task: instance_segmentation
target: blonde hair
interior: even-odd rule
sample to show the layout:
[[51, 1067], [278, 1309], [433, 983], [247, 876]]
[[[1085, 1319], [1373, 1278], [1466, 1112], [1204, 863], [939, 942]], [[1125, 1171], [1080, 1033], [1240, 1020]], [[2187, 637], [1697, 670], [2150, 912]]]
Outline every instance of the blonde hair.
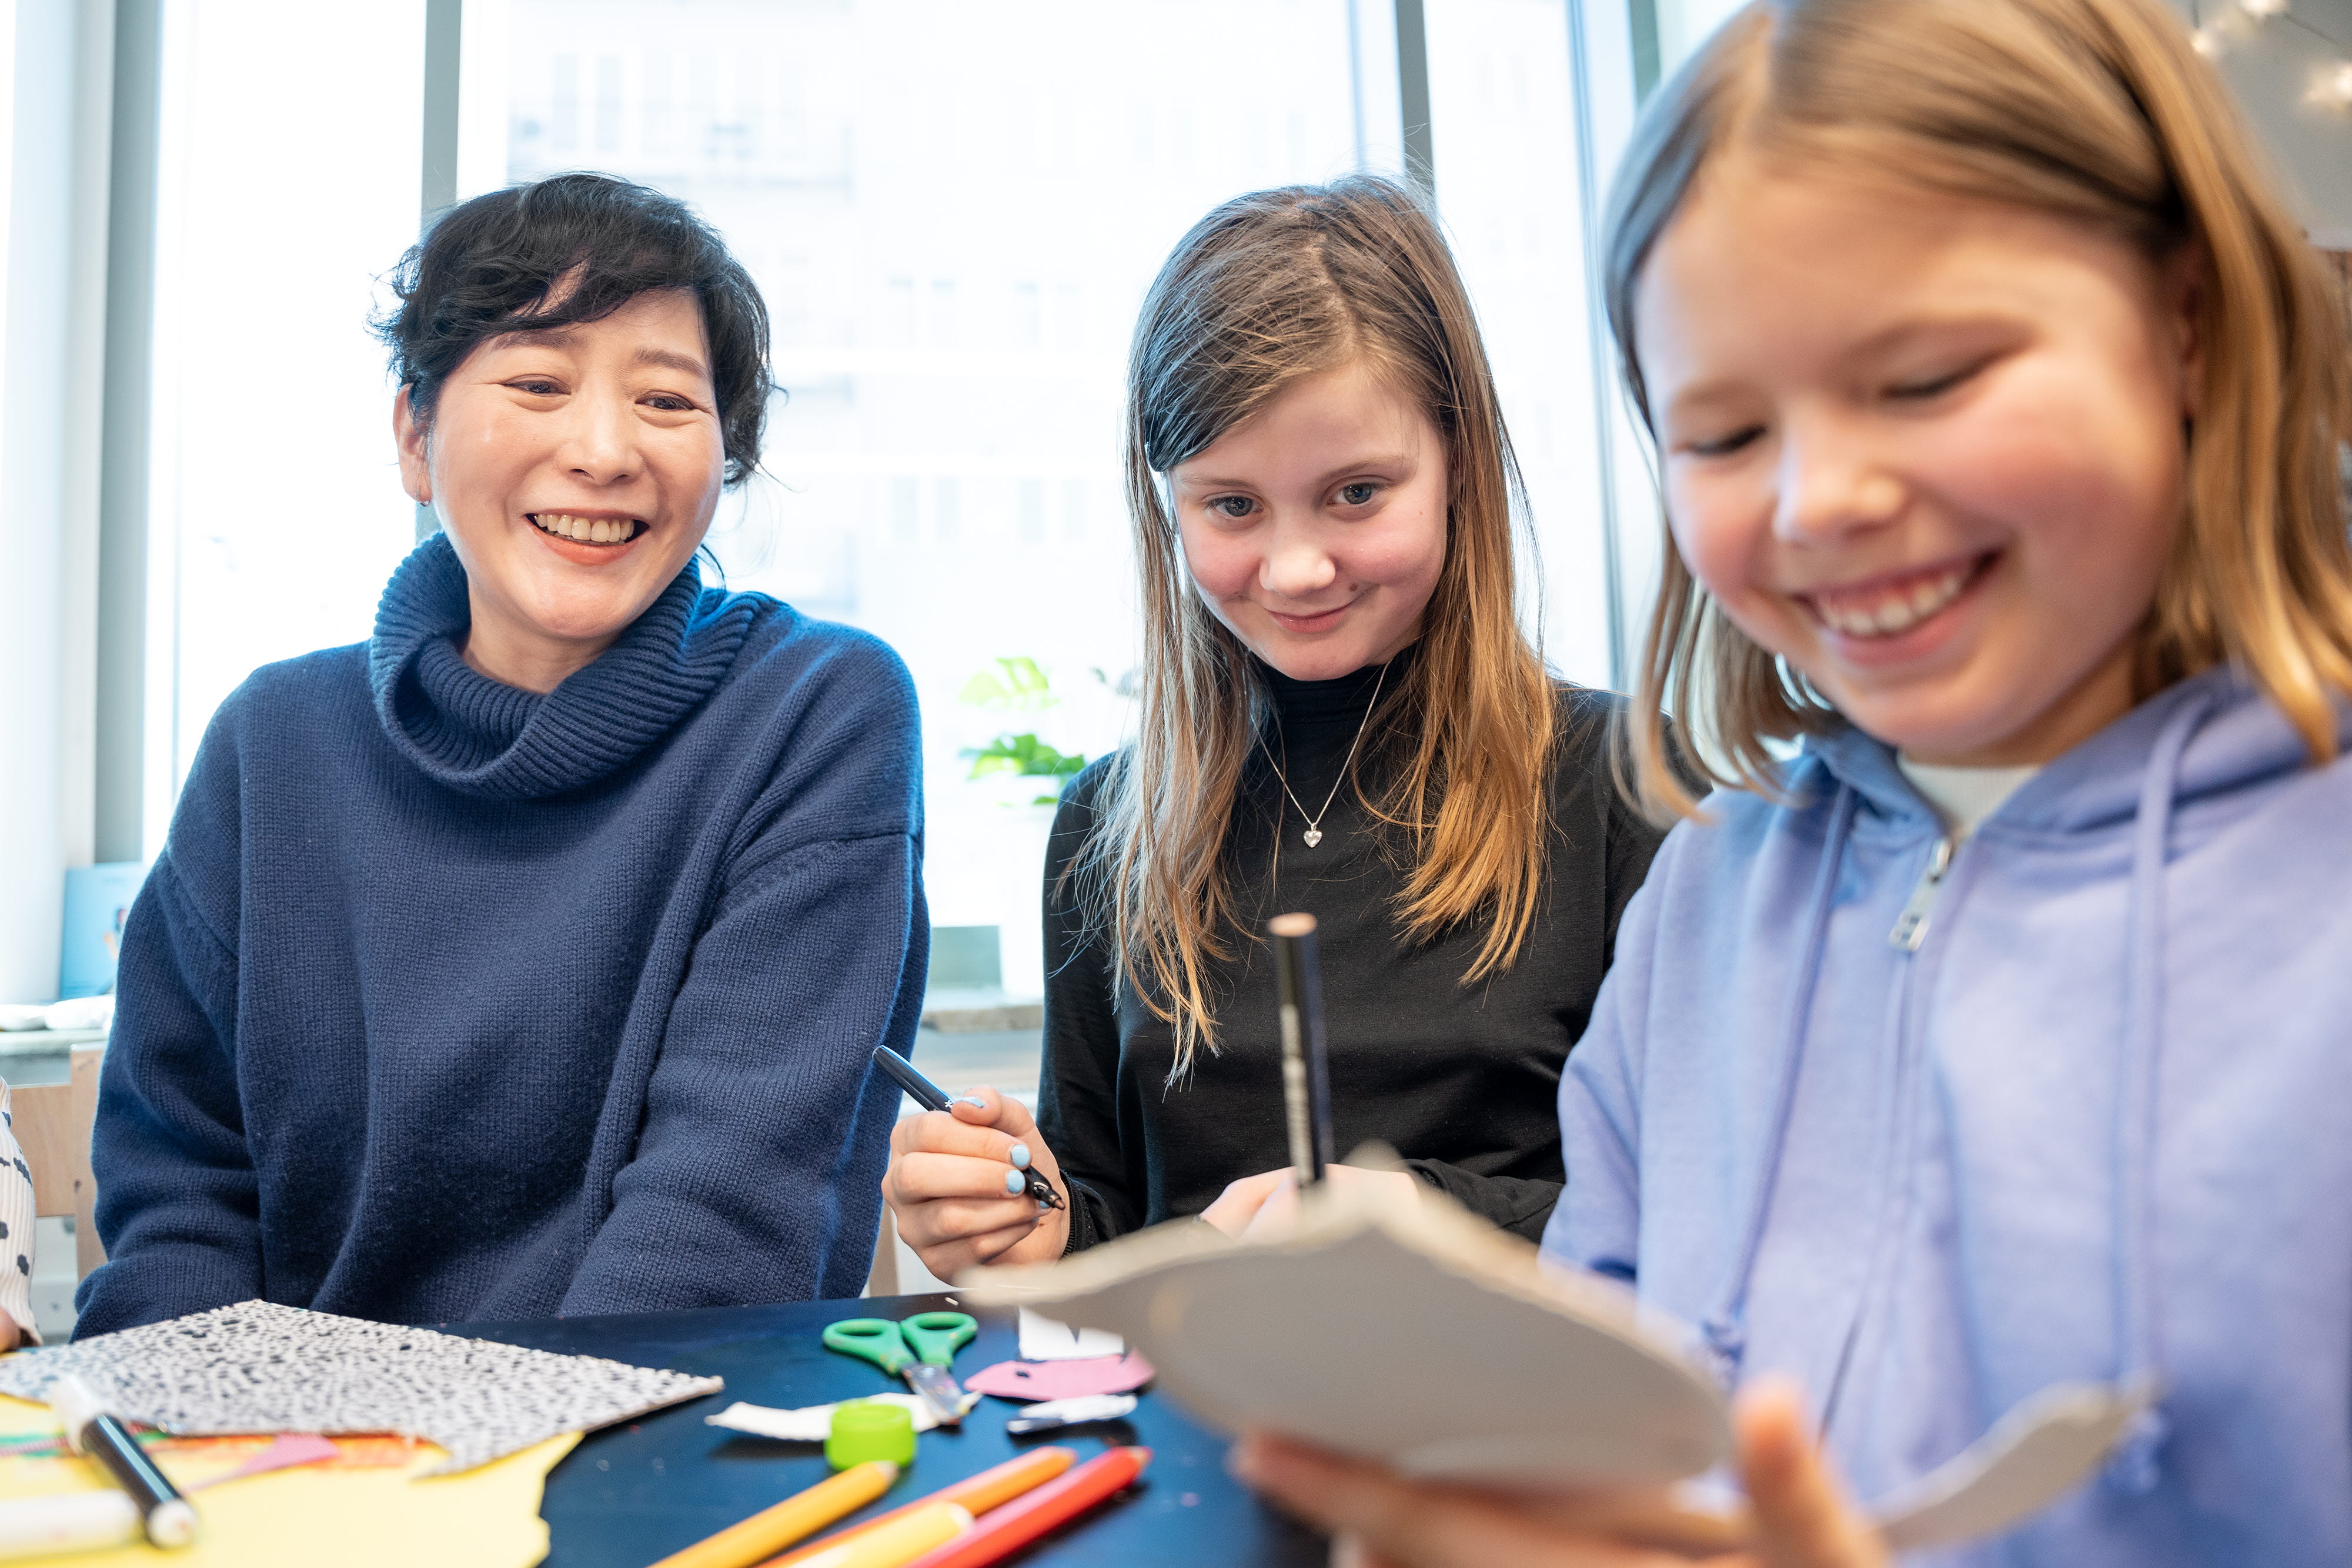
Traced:
[[[2096, 226], [2165, 261], [2193, 245], [2200, 257], [2196, 329], [2203, 356], [2197, 418], [2187, 453], [2186, 516], [2139, 638], [2137, 675], [2141, 695], [2229, 660], [2274, 700], [2321, 761], [2336, 752], [2335, 697], [2352, 689], [2352, 563], [2336, 470], [2339, 443], [2352, 434], [2352, 382], [2322, 264], [2286, 210], [2240, 115], [2178, 21], [2153, 0], [1769, 0], [1738, 13], [1654, 98], [1639, 122], [1612, 193], [1603, 246], [1606, 302], [1627, 386], [1654, 436], [1633, 330], [1633, 298], [1647, 257], [1709, 159], [1735, 144], [1786, 168], [1868, 171], [1934, 193], [2021, 206]], [[1641, 801], [1655, 815], [1692, 814], [1696, 805], [1669, 764], [1667, 707], [1711, 743], [1699, 766], [1716, 783], [1776, 795], [1769, 741], [1830, 728], [1836, 714], [1801, 675], [1734, 626], [1685, 568], [1669, 538], [1631, 712], [1632, 757]]]
[[1411, 866], [1396, 910], [1408, 934], [1425, 940], [1482, 915], [1490, 922], [1465, 984], [1507, 967], [1533, 922], [1547, 852], [1549, 766], [1555, 729], [1551, 683], [1517, 621], [1512, 532], [1520, 481], [1467, 296], [1433, 221], [1399, 185], [1358, 175], [1321, 187], [1288, 187], [1234, 198], [1210, 214], [1181, 241], [1147, 295], [1131, 350], [1126, 443], [1127, 489], [1139, 567], [1144, 641], [1138, 740], [1110, 764], [1098, 798], [1097, 825], [1074, 866], [1091, 933], [1107, 941], [1117, 974], [1176, 1035], [1172, 1082], [1217, 1036], [1209, 966], [1232, 955], [1241, 916], [1226, 863], [1226, 843], [1241, 778], [1270, 700], [1244, 645], [1210, 611], [1192, 584], [1158, 477], [1198, 454], [1303, 378], [1363, 362], [1424, 412], [1444, 439], [1449, 485], [1446, 557], [1423, 619], [1418, 655], [1390, 686], [1371, 729], [1409, 737], [1391, 782], [1368, 808], [1411, 849]]

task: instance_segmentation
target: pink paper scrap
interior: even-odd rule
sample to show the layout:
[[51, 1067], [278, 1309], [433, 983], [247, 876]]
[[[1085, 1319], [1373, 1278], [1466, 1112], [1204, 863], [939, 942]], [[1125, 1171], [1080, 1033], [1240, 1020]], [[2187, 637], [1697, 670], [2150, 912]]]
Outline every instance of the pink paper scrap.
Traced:
[[1027, 1403], [1133, 1391], [1150, 1382], [1155, 1374], [1149, 1361], [1132, 1350], [1122, 1355], [1040, 1362], [1005, 1361], [982, 1369], [964, 1381], [966, 1390]]
[[279, 1434], [270, 1446], [231, 1471], [199, 1484], [206, 1488], [268, 1472], [335, 1459], [340, 1452], [334, 1443], [319, 1434]]

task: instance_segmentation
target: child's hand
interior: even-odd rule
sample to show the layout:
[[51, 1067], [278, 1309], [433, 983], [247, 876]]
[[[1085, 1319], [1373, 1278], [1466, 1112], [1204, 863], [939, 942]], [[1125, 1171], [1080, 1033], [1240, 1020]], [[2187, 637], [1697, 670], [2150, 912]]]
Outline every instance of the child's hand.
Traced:
[[1891, 1560], [1872, 1526], [1851, 1507], [1806, 1433], [1801, 1402], [1786, 1385], [1765, 1384], [1742, 1396], [1734, 1412], [1751, 1513], [1745, 1521], [1675, 1513], [1655, 1497], [1520, 1498], [1401, 1478], [1381, 1467], [1261, 1435], [1245, 1437], [1228, 1459], [1240, 1479], [1303, 1519], [1342, 1538], [1332, 1560], [1346, 1568], [1646, 1568], [1696, 1560], [1725, 1568], [1885, 1568]]
[[932, 1274], [944, 1281], [972, 1264], [1043, 1262], [1060, 1258], [1067, 1241], [1069, 1218], [1066, 1208], [1044, 1209], [1024, 1191], [1025, 1169], [1035, 1168], [1067, 1197], [1055, 1157], [1040, 1138], [1031, 1114], [1020, 1103], [984, 1086], [952, 1103], [948, 1112], [924, 1113], [900, 1121], [893, 1130], [891, 1157], [880, 1187], [897, 1219], [898, 1230]]
[[1286, 1181], [1292, 1180], [1292, 1172], [1284, 1168], [1234, 1180], [1199, 1218], [1233, 1238], [1242, 1236], [1273, 1193]]
[[[1295, 1171], [1287, 1167], [1240, 1179], [1229, 1185], [1201, 1218], [1229, 1235], [1240, 1238], [1262, 1238], [1295, 1224], [1298, 1207], [1298, 1188]], [[1420, 1183], [1409, 1172], [1369, 1169], [1336, 1165], [1326, 1166], [1326, 1180], [1339, 1189], [1369, 1186], [1388, 1187], [1400, 1197], [1409, 1197], [1418, 1193]]]
[[1761, 1379], [1734, 1403], [1734, 1422], [1739, 1448], [1739, 1465], [1757, 1534], [1750, 1558], [1772, 1568], [1885, 1568], [1893, 1561], [1875, 1527], [1855, 1509], [1809, 1431], [1804, 1401], [1796, 1386], [1785, 1379]]

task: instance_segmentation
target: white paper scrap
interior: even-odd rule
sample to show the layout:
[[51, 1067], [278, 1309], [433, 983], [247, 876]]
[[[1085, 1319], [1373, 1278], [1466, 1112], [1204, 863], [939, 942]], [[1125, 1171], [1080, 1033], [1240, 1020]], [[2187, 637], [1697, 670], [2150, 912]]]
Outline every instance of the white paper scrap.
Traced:
[[1115, 1419], [1132, 1414], [1139, 1402], [1137, 1396], [1131, 1394], [1086, 1396], [1027, 1405], [1021, 1410], [1019, 1419], [1049, 1419], [1073, 1424]]
[[1023, 1307], [1019, 1313], [1019, 1359], [1026, 1361], [1049, 1361], [1122, 1355], [1127, 1349], [1125, 1340], [1118, 1334], [1096, 1329], [1078, 1329]]
[[[789, 1409], [768, 1407], [740, 1401], [704, 1419], [708, 1425], [778, 1440], [824, 1442], [830, 1433], [832, 1413], [842, 1404], [866, 1403], [895, 1405], [909, 1412], [916, 1433], [932, 1430], [939, 1423], [929, 1406], [913, 1394], [887, 1392], [864, 1399]], [[980, 1395], [968, 1395], [961, 1405], [966, 1413], [980, 1401]]]

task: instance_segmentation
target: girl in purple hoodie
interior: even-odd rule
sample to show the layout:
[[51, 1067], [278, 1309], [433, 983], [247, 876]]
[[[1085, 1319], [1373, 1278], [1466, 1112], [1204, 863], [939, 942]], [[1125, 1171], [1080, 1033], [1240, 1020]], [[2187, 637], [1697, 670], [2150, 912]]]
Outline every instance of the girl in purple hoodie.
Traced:
[[[1671, 546], [1633, 716], [1677, 713], [1719, 788], [1702, 803], [1680, 791], [1654, 721], [1632, 737], [1639, 790], [1682, 818], [1623, 920], [1614, 966], [1560, 1088], [1568, 1184], [1545, 1240], [1554, 1260], [1617, 1277], [1684, 1322], [1741, 1403], [1742, 1462], [1757, 1532], [1744, 1561], [1849, 1568], [1889, 1560], [1863, 1508], [1954, 1458], [2004, 1412], [2053, 1384], [2101, 1383], [2148, 1399], [2100, 1473], [2013, 1532], [1937, 1555], [1937, 1563], [2265, 1565], [2352, 1563], [2352, 582], [2336, 455], [2352, 428], [2352, 362], [2322, 275], [2214, 76], [2158, 0], [1782, 0], [1738, 15], [1650, 105], [1621, 174], [1605, 243], [1609, 307], [1630, 388], [1657, 443]], [[1503, 1567], [1657, 1561], [1591, 1508], [1513, 1504], [1257, 1438], [1236, 1462], [1263, 1489], [1353, 1540], [1358, 1562]]]

